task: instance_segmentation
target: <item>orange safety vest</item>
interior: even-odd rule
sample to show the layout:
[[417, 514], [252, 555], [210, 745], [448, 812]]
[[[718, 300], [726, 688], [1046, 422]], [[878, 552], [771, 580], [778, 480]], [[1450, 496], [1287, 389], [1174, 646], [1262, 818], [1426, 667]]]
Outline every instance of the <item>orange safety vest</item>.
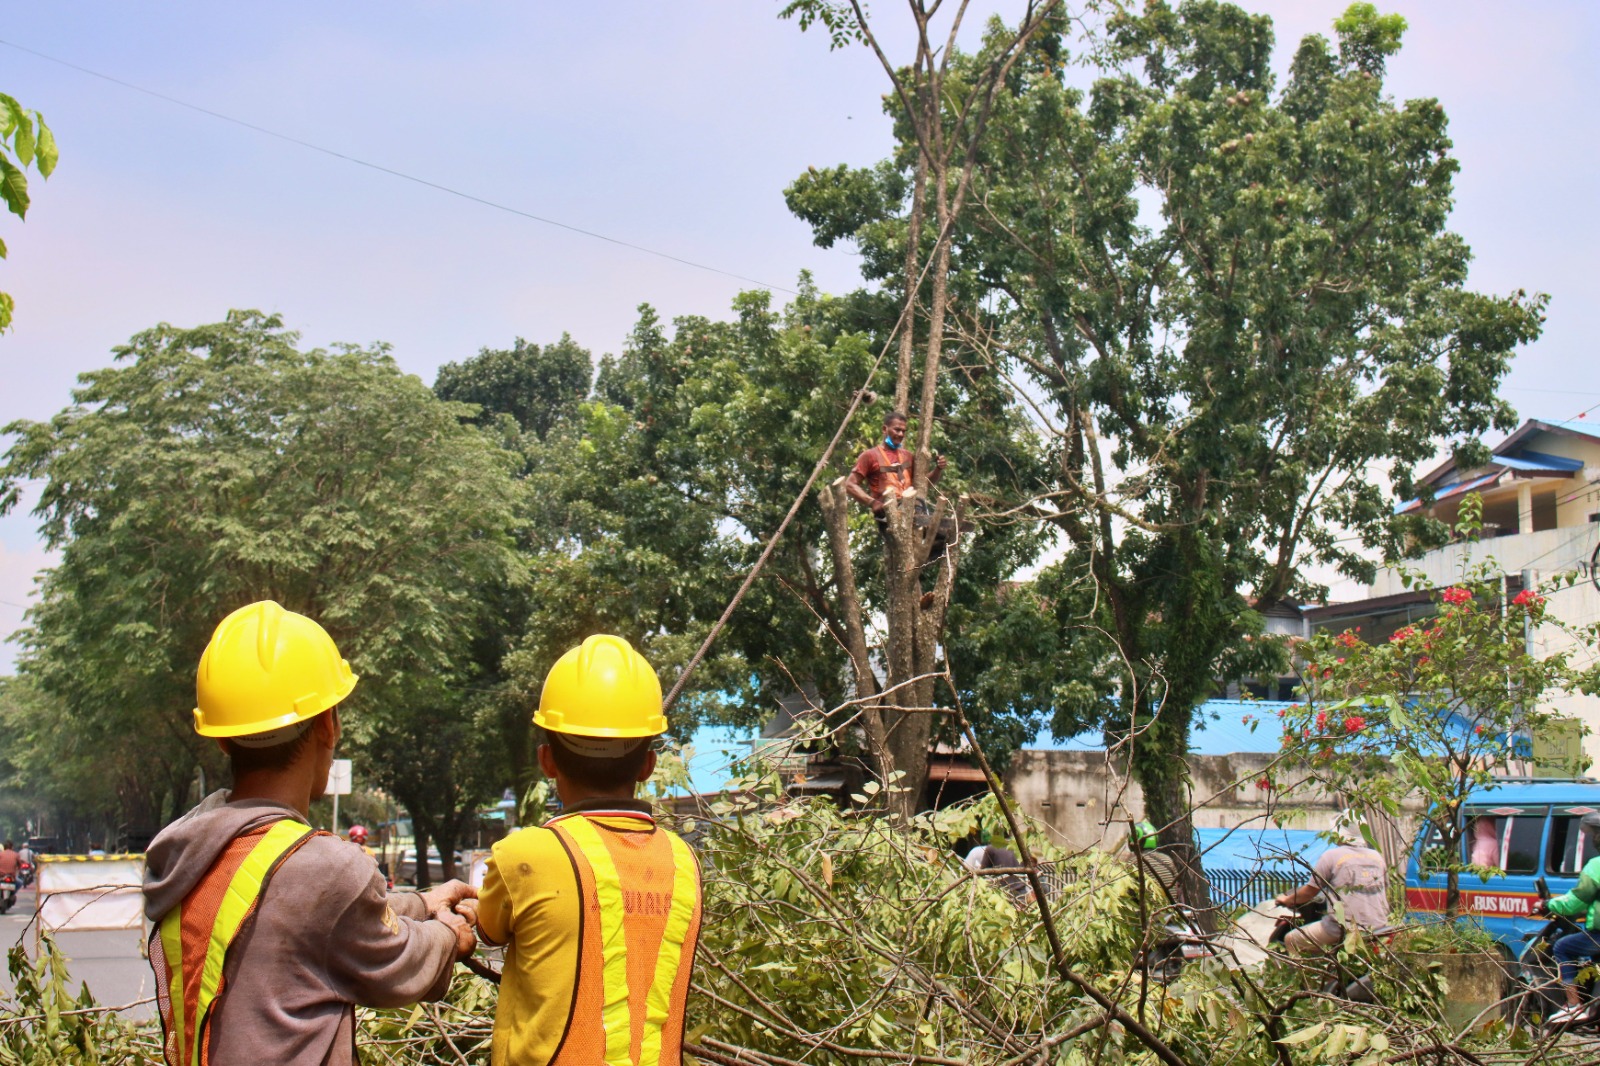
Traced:
[[[671, 831], [633, 832], [613, 829], [578, 813], [547, 822], [563, 844], [577, 873], [582, 901], [577, 981], [567, 1027], [550, 1066], [680, 1066], [685, 1009], [701, 915], [701, 887], [697, 862], [687, 845]], [[630, 816], [605, 812], [608, 818]], [[648, 816], [634, 815], [652, 826]]]
[[236, 838], [180, 905], [163, 917], [152, 934], [149, 956], [156, 970], [158, 1002], [164, 1033], [164, 1055], [168, 1066], [207, 1066], [209, 1060], [209, 1023], [224, 993], [224, 970], [228, 951], [243, 925], [253, 913], [270, 878], [288, 856], [316, 833], [309, 827], [289, 817]]
[[[912, 462], [910, 457], [897, 461], [891, 461], [889, 451], [885, 444], [878, 444], [877, 449], [880, 464], [878, 470], [885, 478], [884, 489], [895, 488], [897, 496], [913, 486], [913, 479], [911, 470]], [[905, 449], [898, 449], [902, 454]]]

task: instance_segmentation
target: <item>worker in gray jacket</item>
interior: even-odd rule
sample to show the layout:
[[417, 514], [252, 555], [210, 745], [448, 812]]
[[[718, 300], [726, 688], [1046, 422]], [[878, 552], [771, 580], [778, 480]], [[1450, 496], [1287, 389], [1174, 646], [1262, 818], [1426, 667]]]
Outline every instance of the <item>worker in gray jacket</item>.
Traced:
[[267, 600], [235, 611], [220, 623], [200, 663], [194, 719], [197, 733], [218, 739], [232, 766], [233, 789], [215, 793], [155, 837], [147, 852], [145, 911], [154, 927], [150, 947], [169, 1066], [264, 1062], [313, 1066], [344, 1066], [355, 1062], [354, 1006], [395, 1007], [444, 996], [455, 960], [471, 953], [475, 933], [452, 908], [477, 893], [456, 880], [427, 893], [391, 893], [372, 859], [335, 836], [310, 829], [308, 804], [322, 795], [341, 728], [337, 707], [358, 680], [319, 624]]

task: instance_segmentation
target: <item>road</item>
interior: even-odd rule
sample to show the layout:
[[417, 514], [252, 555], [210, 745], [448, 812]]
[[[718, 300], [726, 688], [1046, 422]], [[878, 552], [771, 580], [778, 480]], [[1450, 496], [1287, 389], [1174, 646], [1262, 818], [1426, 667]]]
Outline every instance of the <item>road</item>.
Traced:
[[[153, 974], [142, 952], [143, 930], [62, 932], [55, 937], [58, 945], [69, 961], [68, 967], [72, 980], [71, 991], [75, 996], [82, 985], [87, 984], [97, 1003], [106, 1006], [122, 1006], [153, 996]], [[15, 906], [9, 913], [0, 917], [0, 946], [8, 951], [20, 942], [32, 958], [35, 950], [35, 931], [32, 923], [37, 896], [31, 887], [20, 892]], [[152, 1001], [132, 1008], [123, 1016], [136, 1021], [153, 1017], [156, 1010]], [[0, 993], [9, 998], [13, 987], [8, 968], [0, 967]]]

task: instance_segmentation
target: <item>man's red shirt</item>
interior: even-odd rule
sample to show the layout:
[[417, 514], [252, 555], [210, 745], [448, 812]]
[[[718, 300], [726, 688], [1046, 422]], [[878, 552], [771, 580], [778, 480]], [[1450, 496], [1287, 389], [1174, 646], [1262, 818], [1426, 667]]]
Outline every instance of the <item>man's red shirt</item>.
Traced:
[[0, 849], [0, 876], [12, 876], [16, 874], [19, 868], [20, 856], [17, 851], [9, 849]]
[[875, 499], [883, 499], [887, 489], [891, 486], [902, 492], [912, 487], [914, 481], [915, 459], [914, 453], [904, 448], [892, 449], [885, 442], [865, 451], [858, 458], [852, 470], [864, 481], [870, 495]]

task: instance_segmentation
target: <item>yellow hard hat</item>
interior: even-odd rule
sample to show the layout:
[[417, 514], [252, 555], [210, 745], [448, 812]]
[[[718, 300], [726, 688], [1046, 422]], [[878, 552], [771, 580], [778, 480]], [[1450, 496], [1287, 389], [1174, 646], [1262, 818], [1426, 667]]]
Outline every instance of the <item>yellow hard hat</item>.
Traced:
[[197, 674], [194, 725], [198, 734], [210, 737], [241, 737], [294, 725], [328, 710], [349, 695], [358, 680], [326, 631], [314, 620], [287, 610], [272, 600], [263, 600], [235, 610], [219, 624], [201, 658]]
[[533, 723], [552, 732], [600, 738], [641, 738], [664, 733], [668, 725], [662, 711], [662, 695], [659, 680], [648, 662], [623, 638], [603, 634], [588, 637], [581, 645], [566, 652], [553, 666], [546, 679]]

